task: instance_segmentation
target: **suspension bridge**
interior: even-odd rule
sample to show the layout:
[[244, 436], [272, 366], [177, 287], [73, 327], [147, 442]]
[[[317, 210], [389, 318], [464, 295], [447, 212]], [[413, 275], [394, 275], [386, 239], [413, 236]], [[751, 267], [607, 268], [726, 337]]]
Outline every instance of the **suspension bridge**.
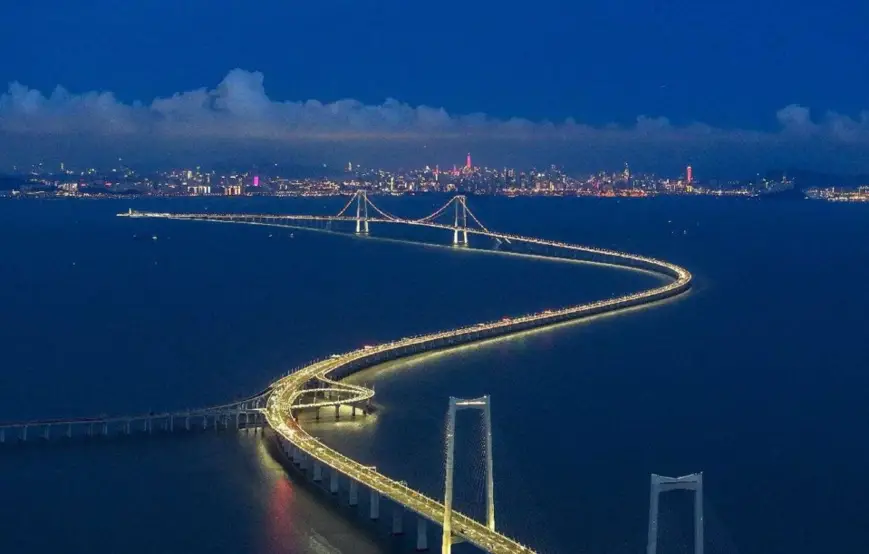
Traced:
[[[453, 543], [468, 542], [488, 553], [530, 553], [534, 551], [498, 531], [495, 524], [493, 467], [489, 397], [450, 400], [448, 415], [445, 492], [443, 501], [427, 496], [408, 485], [339, 453], [305, 431], [299, 421], [300, 413], [314, 411], [319, 418], [320, 409], [334, 409], [337, 418], [342, 407], [367, 414], [374, 390], [341, 381], [350, 374], [387, 361], [605, 313], [611, 313], [677, 296], [689, 290], [693, 276], [684, 268], [662, 260], [624, 252], [493, 231], [484, 226], [468, 207], [466, 197], [458, 194], [433, 213], [422, 218], [400, 218], [381, 209], [362, 190], [356, 192], [336, 215], [315, 215], [139, 212], [132, 209], [117, 216], [244, 224], [334, 231], [333, 225], [350, 224], [358, 235], [367, 236], [376, 225], [400, 225], [448, 231], [455, 246], [469, 247], [469, 236], [494, 241], [497, 248], [509, 251], [524, 251], [555, 259], [582, 260], [650, 271], [666, 278], [666, 283], [646, 290], [602, 300], [410, 337], [321, 358], [291, 371], [254, 396], [232, 403], [194, 410], [123, 417], [103, 417], [66, 420], [42, 420], [0, 424], [0, 442], [12, 433], [19, 441], [27, 440], [29, 431], [50, 439], [54, 429], [63, 429], [67, 437], [75, 434], [151, 432], [155, 424], [164, 431], [189, 430], [192, 425], [213, 429], [267, 425], [276, 433], [281, 449], [296, 464], [308, 471], [315, 482], [322, 482], [328, 470], [330, 492], [337, 495], [341, 481], [347, 481], [350, 505], [357, 505], [360, 485], [369, 491], [370, 518], [379, 519], [381, 496], [394, 502], [392, 533], [402, 533], [403, 510], [417, 514], [416, 550], [428, 550], [427, 525], [431, 522], [443, 528], [442, 554], [450, 554]], [[452, 508], [453, 441], [456, 409], [482, 409], [486, 423], [486, 522], [480, 522]], [[680, 488], [694, 490], [697, 498], [694, 554], [703, 554], [702, 515], [702, 479], [696, 474], [675, 478], [653, 475], [651, 485], [648, 554], [654, 554], [657, 542], [658, 494]]]

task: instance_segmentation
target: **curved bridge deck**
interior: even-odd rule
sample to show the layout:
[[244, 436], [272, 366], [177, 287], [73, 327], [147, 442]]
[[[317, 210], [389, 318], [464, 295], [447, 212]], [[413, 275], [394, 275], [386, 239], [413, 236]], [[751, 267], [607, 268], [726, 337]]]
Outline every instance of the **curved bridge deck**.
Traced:
[[[158, 218], [295, 227], [305, 222], [347, 221], [357, 223], [357, 230], [364, 219], [366, 232], [368, 223], [403, 224], [453, 231], [456, 242], [460, 233], [482, 235], [507, 243], [522, 243], [546, 247], [559, 253], [545, 255], [558, 260], [580, 254], [621, 266], [648, 270], [670, 278], [670, 282], [658, 287], [614, 298], [512, 318], [408, 338], [350, 352], [312, 363], [290, 374], [274, 383], [264, 411], [268, 423], [283, 439], [315, 460], [387, 497], [435, 523], [442, 524], [446, 510], [442, 503], [340, 453], [308, 434], [296, 420], [294, 409], [346, 403], [348, 399], [305, 402], [304, 397], [312, 381], [329, 384], [365, 367], [418, 353], [472, 342], [646, 304], [681, 294], [689, 289], [692, 277], [688, 271], [674, 264], [648, 257], [591, 247], [491, 231], [485, 228], [473, 229], [464, 224], [448, 225], [432, 221], [432, 216], [418, 220], [400, 219], [378, 210], [382, 217], [370, 218], [358, 208], [356, 217], [344, 216], [347, 206], [338, 216], [245, 214], [186, 214], [130, 212], [119, 216]], [[534, 552], [527, 547], [465, 515], [452, 511], [453, 533], [487, 552], [500, 553]], [[363, 387], [344, 385], [342, 392], [349, 392], [355, 401], [369, 399], [374, 393]], [[370, 202], [363, 194], [359, 202]], [[461, 208], [467, 209], [461, 196]], [[443, 207], [435, 215], [445, 212]]]

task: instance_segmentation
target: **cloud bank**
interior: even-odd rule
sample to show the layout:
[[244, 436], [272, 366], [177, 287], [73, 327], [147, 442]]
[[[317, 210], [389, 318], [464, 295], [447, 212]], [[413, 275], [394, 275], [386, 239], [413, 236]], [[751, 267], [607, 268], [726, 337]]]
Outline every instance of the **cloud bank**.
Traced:
[[869, 161], [861, 155], [869, 145], [869, 111], [855, 117], [830, 112], [815, 120], [808, 108], [792, 104], [776, 112], [777, 131], [717, 128], [699, 122], [678, 127], [664, 117], [639, 116], [633, 126], [589, 126], [571, 119], [561, 122], [535, 122], [520, 118], [496, 119], [481, 113], [457, 115], [440, 108], [412, 106], [390, 98], [376, 106], [349, 99], [332, 103], [276, 101], [267, 97], [262, 73], [234, 69], [213, 89], [203, 88], [153, 100], [150, 104], [120, 102], [110, 91], [73, 94], [59, 86], [49, 95], [14, 82], [0, 98], [0, 164], [29, 163], [38, 160], [76, 159], [96, 163], [121, 155], [131, 162], [159, 164], [261, 161], [267, 159], [305, 163], [344, 163], [348, 160], [379, 165], [461, 162], [465, 151], [472, 150], [478, 162], [493, 166], [558, 163], [579, 170], [594, 170], [630, 161], [636, 168], [667, 171], [690, 163], [719, 172], [746, 172], [793, 165], [834, 171], [869, 172]]

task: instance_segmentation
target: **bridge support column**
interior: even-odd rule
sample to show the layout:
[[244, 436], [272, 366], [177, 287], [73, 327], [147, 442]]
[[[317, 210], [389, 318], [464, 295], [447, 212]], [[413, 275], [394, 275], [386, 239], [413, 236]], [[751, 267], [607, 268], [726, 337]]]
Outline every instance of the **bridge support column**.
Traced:
[[356, 194], [357, 205], [356, 208], [356, 234], [369, 234], [368, 209], [368, 204], [367, 193], [363, 190], [359, 190]]
[[416, 551], [428, 551], [427, 536], [427, 523], [425, 519], [421, 517], [418, 517], [417, 522], [417, 532]]
[[375, 520], [379, 519], [380, 494], [376, 490], [370, 489], [370, 519]]
[[43, 439], [47, 441], [50, 439], [50, 433], [51, 425], [46, 425], [46, 426], [43, 431]]
[[330, 492], [333, 494], [337, 494], [339, 490], [339, 473], [337, 469], [332, 469], [330, 483]]
[[174, 415], [171, 415], [170, 413], [169, 420], [169, 430], [170, 432], [174, 432]]
[[72, 425], [70, 422], [67, 426], [66, 432], [66, 436], [67, 438], [71, 438], [72, 436]]
[[393, 510], [392, 515], [392, 531], [391, 531], [393, 535], [403, 535], [403, 511], [400, 505], [396, 504]]
[[146, 424], [147, 432], [152, 435], [153, 429], [153, 423], [151, 418], [150, 417], [146, 420]]
[[335, 407], [335, 418], [336, 420], [340, 419], [340, 404], [336, 404]]
[[126, 420], [128, 421], [125, 421], [125, 433], [126, 435], [130, 435], [131, 433], [131, 424], [130, 420]]
[[27, 439], [28, 427], [26, 424], [23, 428], [22, 432], [21, 437], [22, 442], [26, 442]]
[[185, 420], [185, 427], [186, 431], [190, 431], [191, 429], [190, 421], [190, 417], [186, 415]]
[[203, 417], [202, 426], [203, 430], [207, 429], [208, 425], [208, 422], [207, 415], [204, 415]]
[[93, 425], [91, 422], [88, 426], [88, 437], [92, 437], [93, 435]]
[[103, 422], [102, 425], [102, 434], [103, 436], [107, 436], [108, 434], [108, 424], [107, 422]]
[[702, 473], [697, 473], [678, 477], [666, 477], [655, 474], [651, 474], [649, 521], [647, 549], [647, 554], [656, 554], [657, 550], [658, 520], [659, 497], [662, 492], [682, 489], [694, 492], [694, 554], [704, 554], [703, 494]]
[[313, 462], [313, 482], [322, 482], [322, 465], [318, 462]]
[[460, 195], [454, 198], [455, 209], [454, 232], [453, 244], [466, 246], [468, 245], [467, 226], [467, 209], [464, 196]]
[[349, 506], [358, 506], [358, 482], [350, 478], [349, 501]]

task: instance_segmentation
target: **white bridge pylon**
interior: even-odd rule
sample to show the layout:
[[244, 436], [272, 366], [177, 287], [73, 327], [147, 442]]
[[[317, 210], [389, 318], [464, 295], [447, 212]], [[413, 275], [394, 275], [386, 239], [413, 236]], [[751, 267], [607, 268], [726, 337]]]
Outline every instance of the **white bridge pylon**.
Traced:
[[657, 549], [659, 502], [660, 493], [675, 490], [687, 490], [694, 491], [694, 554], [704, 554], [703, 491], [702, 472], [678, 477], [668, 477], [655, 474], [651, 474], [647, 554], [656, 554]]
[[[442, 225], [453, 229], [453, 245], [469, 246], [468, 233], [468, 226], [469, 218], [479, 229], [489, 234], [489, 231], [479, 220], [467, 206], [467, 200], [465, 195], [456, 195], [430, 215], [417, 219], [400, 218], [388, 213], [376, 206], [368, 196], [366, 190], [357, 190], [346, 204], [334, 217], [355, 220], [357, 234], [365, 235], [369, 233], [369, 221], [386, 220], [390, 222], [417, 224], [437, 224], [439, 217]], [[455, 209], [451, 225], [444, 221], [451, 206]], [[355, 218], [347, 212], [355, 205]], [[369, 217], [369, 207], [377, 216]], [[510, 242], [505, 237], [504, 242]], [[501, 238], [495, 238], [500, 242]]]
[[487, 528], [494, 533], [495, 527], [492, 434], [490, 403], [490, 397], [487, 395], [476, 399], [461, 399], [450, 397], [446, 434], [445, 488], [442, 548], [442, 554], [451, 554], [451, 547], [455, 540], [452, 534], [452, 513], [455, 441], [456, 411], [464, 409], [477, 409], [483, 411], [486, 455], [486, 490]]

